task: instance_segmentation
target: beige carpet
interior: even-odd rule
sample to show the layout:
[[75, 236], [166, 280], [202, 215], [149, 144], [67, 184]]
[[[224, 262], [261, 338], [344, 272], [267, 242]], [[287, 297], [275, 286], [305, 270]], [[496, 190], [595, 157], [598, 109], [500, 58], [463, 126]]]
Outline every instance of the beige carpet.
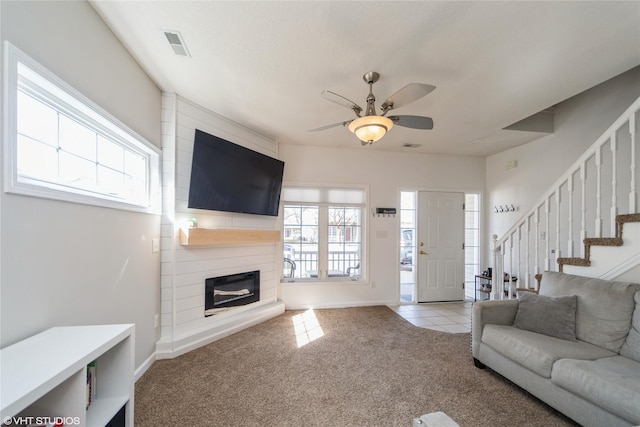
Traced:
[[[313, 312], [322, 331], [313, 325], [313, 317], [302, 311], [288, 311], [281, 316], [171, 360], [157, 360], [135, 385], [135, 426], [411, 426], [412, 419], [428, 412], [444, 411], [461, 426], [571, 426], [572, 422], [491, 371], [475, 369], [471, 358], [469, 334], [452, 334], [415, 327], [385, 306], [322, 310]], [[305, 320], [310, 334], [300, 335], [312, 340], [298, 349], [294, 320]], [[298, 333], [305, 329], [298, 325]]]

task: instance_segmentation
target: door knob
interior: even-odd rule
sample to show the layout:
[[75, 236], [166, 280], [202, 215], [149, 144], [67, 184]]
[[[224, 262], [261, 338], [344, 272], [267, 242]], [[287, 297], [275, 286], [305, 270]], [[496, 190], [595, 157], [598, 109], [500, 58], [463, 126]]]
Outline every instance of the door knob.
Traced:
[[428, 253], [426, 251], [422, 250], [419, 251], [420, 255], [428, 255]]

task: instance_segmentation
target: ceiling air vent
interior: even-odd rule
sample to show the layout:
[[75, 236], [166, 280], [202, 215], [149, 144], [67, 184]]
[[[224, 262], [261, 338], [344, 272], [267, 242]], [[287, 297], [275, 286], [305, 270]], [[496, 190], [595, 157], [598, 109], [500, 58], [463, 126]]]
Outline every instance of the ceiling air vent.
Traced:
[[405, 148], [417, 148], [421, 146], [421, 144], [411, 143], [404, 143], [403, 146]]
[[183, 56], [190, 56], [185, 44], [180, 33], [176, 31], [163, 31], [165, 36], [173, 50], [176, 55]]

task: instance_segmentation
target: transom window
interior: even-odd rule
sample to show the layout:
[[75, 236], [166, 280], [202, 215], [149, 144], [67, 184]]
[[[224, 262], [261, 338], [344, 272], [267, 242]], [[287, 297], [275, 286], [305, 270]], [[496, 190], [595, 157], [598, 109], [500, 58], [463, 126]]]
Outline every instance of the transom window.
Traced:
[[362, 277], [363, 253], [363, 218], [365, 195], [365, 189], [342, 188], [284, 187], [282, 196], [284, 203], [283, 228], [284, 243], [283, 248], [284, 263], [283, 280], [292, 281], [297, 279], [312, 280], [358, 280]]
[[8, 131], [4, 138], [7, 148], [6, 191], [83, 203], [149, 212], [159, 213], [159, 150], [10, 44], [6, 43], [8, 76], [6, 89], [8, 114], [5, 121]]

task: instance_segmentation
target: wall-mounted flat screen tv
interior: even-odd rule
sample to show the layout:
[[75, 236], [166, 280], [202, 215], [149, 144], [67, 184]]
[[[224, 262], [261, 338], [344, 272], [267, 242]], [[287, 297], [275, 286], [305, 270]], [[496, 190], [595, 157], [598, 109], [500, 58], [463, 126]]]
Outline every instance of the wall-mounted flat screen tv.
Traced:
[[279, 207], [284, 167], [284, 162], [196, 129], [195, 133], [188, 203], [189, 208], [262, 215], [277, 216]]

